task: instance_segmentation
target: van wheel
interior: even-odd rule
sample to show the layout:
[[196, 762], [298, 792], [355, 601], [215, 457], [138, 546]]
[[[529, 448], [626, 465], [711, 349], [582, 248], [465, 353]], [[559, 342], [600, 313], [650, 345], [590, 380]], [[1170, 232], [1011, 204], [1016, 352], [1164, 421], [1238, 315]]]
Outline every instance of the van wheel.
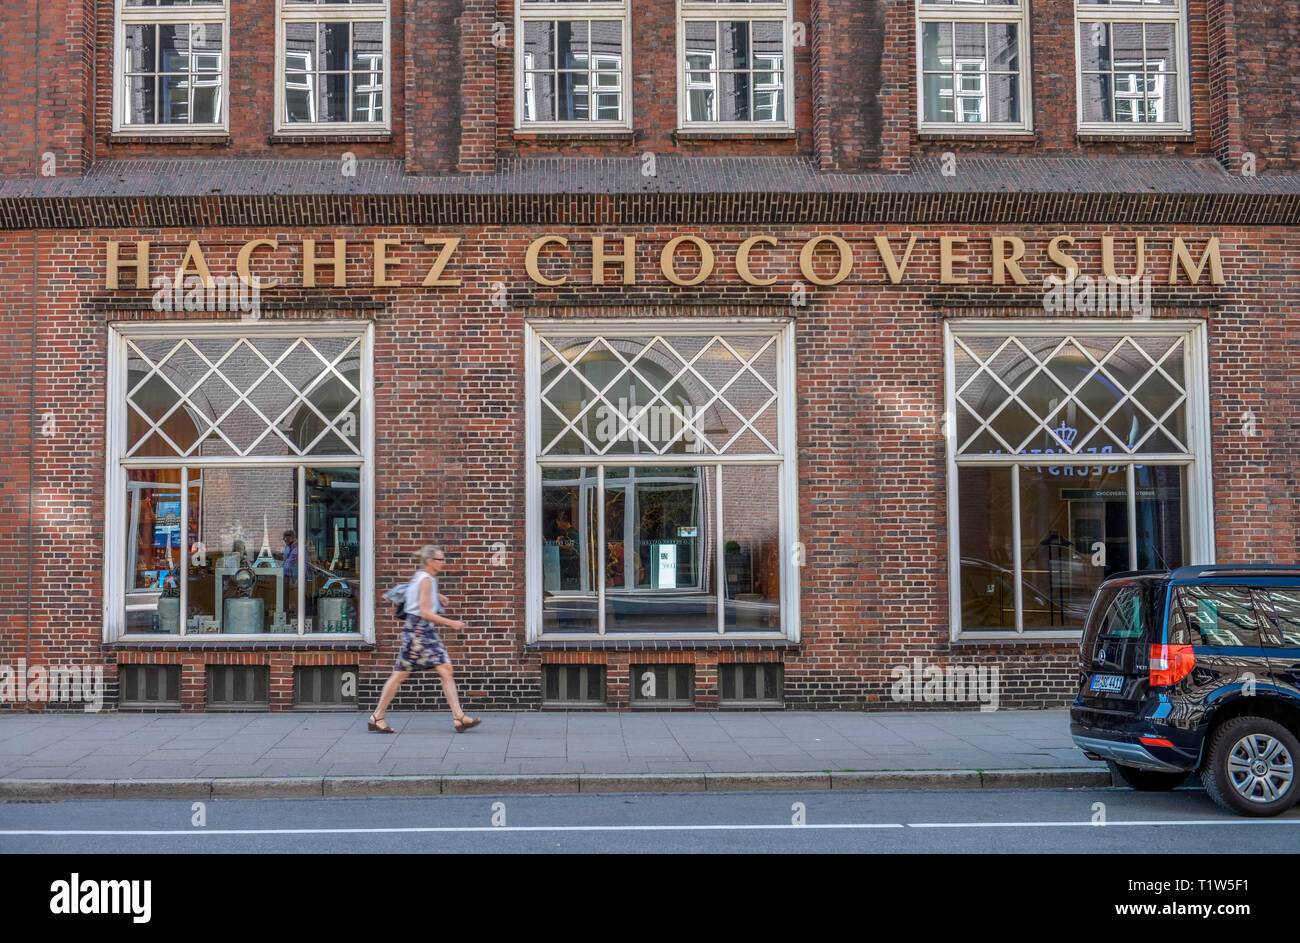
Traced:
[[1244, 716], [1232, 719], [1216, 730], [1207, 748], [1207, 760], [1200, 773], [1207, 792], [1221, 807], [1241, 815], [1262, 817], [1276, 815], [1290, 808], [1300, 797], [1296, 776], [1296, 759], [1300, 752], [1300, 743], [1290, 730], [1276, 721], [1262, 717]]
[[1166, 791], [1174, 789], [1181, 785], [1189, 776], [1189, 772], [1164, 772], [1121, 765], [1113, 760], [1108, 760], [1107, 764], [1113, 777], [1119, 780], [1138, 791]]

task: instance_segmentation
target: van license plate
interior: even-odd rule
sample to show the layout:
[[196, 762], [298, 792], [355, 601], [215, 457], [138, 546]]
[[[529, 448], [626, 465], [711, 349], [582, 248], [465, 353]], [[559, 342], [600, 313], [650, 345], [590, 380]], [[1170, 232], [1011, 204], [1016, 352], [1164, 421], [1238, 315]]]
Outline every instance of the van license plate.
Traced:
[[1090, 686], [1090, 691], [1117, 692], [1123, 690], [1125, 677], [1122, 675], [1104, 674], [1093, 674]]

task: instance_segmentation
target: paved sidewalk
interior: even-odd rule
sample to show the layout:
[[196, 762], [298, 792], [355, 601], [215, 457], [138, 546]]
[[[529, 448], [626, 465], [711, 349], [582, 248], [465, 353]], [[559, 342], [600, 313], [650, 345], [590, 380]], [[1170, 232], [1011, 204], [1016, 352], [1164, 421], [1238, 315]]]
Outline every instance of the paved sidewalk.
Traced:
[[425, 792], [656, 791], [661, 789], [914, 787], [940, 785], [958, 788], [998, 785], [1097, 785], [1110, 783], [1104, 764], [1090, 762], [1070, 742], [1067, 710], [978, 712], [486, 713], [481, 727], [457, 736], [447, 713], [389, 712], [397, 736], [367, 732], [365, 713], [153, 714], [0, 714], [0, 797], [37, 796], [249, 795], [418, 794]]

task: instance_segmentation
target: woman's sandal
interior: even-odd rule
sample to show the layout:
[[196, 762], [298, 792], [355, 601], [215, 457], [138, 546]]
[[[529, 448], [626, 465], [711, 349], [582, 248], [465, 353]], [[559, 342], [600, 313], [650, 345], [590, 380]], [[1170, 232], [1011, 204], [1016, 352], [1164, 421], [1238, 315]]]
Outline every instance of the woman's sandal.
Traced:
[[471, 717], [463, 714], [458, 718], [454, 718], [454, 728], [457, 733], [462, 733], [469, 729], [478, 726], [483, 720], [477, 717]]
[[372, 714], [369, 719], [368, 724], [368, 730], [389, 734], [394, 734], [397, 732], [392, 727], [386, 724], [383, 717], [377, 718]]

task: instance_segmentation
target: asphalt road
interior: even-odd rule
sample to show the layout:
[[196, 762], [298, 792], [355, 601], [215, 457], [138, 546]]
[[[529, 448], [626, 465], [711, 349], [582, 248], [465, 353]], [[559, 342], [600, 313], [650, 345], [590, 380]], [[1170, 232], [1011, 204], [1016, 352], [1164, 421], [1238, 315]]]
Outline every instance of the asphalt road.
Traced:
[[438, 796], [425, 798], [208, 800], [201, 809], [204, 825], [194, 824], [200, 812], [189, 799], [0, 803], [0, 853], [386, 853], [802, 853], [815, 852], [880, 853], [1189, 853], [1295, 852], [1300, 846], [1300, 807], [1276, 819], [1245, 819], [1222, 812], [1198, 789], [1141, 794], [1122, 788], [958, 791], [777, 792], [545, 796]]

